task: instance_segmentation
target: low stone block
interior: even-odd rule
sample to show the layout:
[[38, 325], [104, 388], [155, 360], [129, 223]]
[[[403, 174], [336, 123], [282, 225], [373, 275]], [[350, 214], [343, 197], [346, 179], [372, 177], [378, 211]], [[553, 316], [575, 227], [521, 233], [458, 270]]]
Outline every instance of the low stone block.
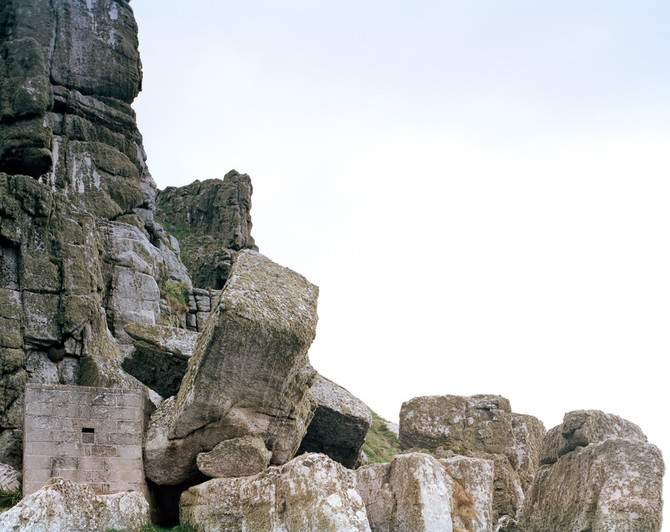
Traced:
[[204, 474], [210, 477], [217, 478], [240, 477], [253, 475], [262, 472], [268, 467], [272, 453], [266, 449], [264, 441], [258, 437], [247, 436], [224, 441], [219, 444], [210, 452], [198, 454], [196, 462], [199, 470]]

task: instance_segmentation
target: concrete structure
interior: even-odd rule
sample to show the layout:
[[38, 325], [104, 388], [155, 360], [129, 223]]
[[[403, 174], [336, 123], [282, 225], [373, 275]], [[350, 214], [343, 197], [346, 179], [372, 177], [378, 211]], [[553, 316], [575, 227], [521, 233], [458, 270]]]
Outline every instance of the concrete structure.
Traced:
[[147, 493], [142, 456], [142, 442], [144, 427], [144, 399], [141, 391], [89, 387], [28, 384], [25, 395], [23, 490], [24, 496], [37, 491], [52, 477], [61, 477], [79, 483], [85, 483], [98, 493], [112, 493], [132, 489]]

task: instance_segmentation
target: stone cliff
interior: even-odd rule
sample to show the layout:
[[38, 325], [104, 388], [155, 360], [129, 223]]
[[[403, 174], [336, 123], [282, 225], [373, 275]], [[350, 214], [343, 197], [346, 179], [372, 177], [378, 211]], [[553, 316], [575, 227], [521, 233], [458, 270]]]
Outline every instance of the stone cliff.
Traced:
[[[429, 531], [661, 530], [663, 458], [634, 423], [597, 411], [568, 412], [562, 425], [547, 431], [537, 418], [513, 412], [508, 399], [495, 395], [418, 397], [405, 402], [400, 413], [399, 448], [377, 453], [363, 446], [373, 431], [388, 430], [359, 399], [313, 370], [307, 353], [316, 333], [318, 288], [300, 275], [260, 254], [251, 233], [251, 179], [233, 170], [224, 177], [158, 191], [149, 172], [131, 104], [140, 90], [142, 77], [135, 19], [127, 0], [5, 0], [0, 8], [0, 480], [2, 489], [14, 489], [22, 466], [25, 388], [27, 384], [86, 386], [140, 390], [147, 411], [143, 447], [136, 450], [151, 492], [152, 517], [166, 524], [186, 523], [198, 530], [316, 530]], [[149, 517], [143, 497], [97, 495], [69, 480], [53, 479], [0, 518], [0, 530], [60, 528], [99, 530], [117, 527], [139, 530]], [[40, 457], [54, 472], [59, 450], [46, 449]]]
[[12, 0], [3, 2], [0, 12], [0, 285], [0, 347], [3, 356], [0, 371], [0, 461], [21, 467], [22, 390], [27, 382], [141, 387], [140, 383], [120, 369], [121, 354], [129, 351], [133, 343], [123, 328], [130, 323], [157, 324], [161, 319], [161, 288], [180, 283], [190, 287], [190, 279], [175, 250], [178, 245], [154, 219], [156, 187], [146, 165], [142, 141], [130, 104], [141, 89], [141, 67], [137, 46], [137, 26], [127, 1]]

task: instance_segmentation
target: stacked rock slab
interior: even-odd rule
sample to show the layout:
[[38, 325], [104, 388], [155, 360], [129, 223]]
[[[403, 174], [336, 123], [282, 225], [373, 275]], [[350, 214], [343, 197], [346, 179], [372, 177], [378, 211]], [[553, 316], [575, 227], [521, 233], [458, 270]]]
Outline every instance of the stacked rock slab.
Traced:
[[47, 531], [105, 532], [111, 530], [122, 530], [130, 532], [139, 532], [149, 521], [149, 506], [141, 492], [132, 491], [109, 495], [96, 495], [89, 487], [58, 478], [52, 478], [42, 489], [26, 497], [17, 505], [0, 515], [0, 532], [42, 532]]
[[597, 411], [575, 411], [566, 414], [563, 423], [549, 431], [543, 443], [540, 457], [543, 465], [538, 470], [535, 481], [526, 498], [520, 518], [521, 529], [529, 532], [575, 530], [599, 530], [637, 532], [652, 532], [661, 530], [662, 514], [662, 483], [664, 464], [659, 449], [649, 443], [639, 427], [617, 416]]
[[319, 375], [309, 391], [308, 397], [313, 413], [313, 418], [301, 443], [299, 452], [313, 452], [324, 453], [347, 467], [353, 467], [357, 464], [361, 450], [372, 421], [372, 416], [368, 408], [364, 403], [342, 387], [326, 379]]
[[439, 448], [458, 454], [490, 459], [495, 463], [495, 482], [496, 486], [493, 504], [493, 516], [496, 521], [505, 515], [515, 516], [523, 501], [525, 491], [532, 483], [538, 464], [540, 447], [545, 431], [541, 422], [534, 417], [512, 413], [509, 401], [501, 396], [491, 395], [478, 395], [467, 397], [447, 395], [419, 397], [403, 403], [400, 414], [399, 438], [402, 449], [418, 448], [435, 450]]
[[242, 530], [278, 530], [333, 532], [369, 532], [370, 528], [363, 503], [356, 489], [356, 477], [354, 473], [321, 454], [304, 454], [282, 466], [272, 467], [260, 474], [251, 477], [214, 479], [191, 488], [182, 494], [180, 504], [180, 522], [191, 526], [198, 530], [237, 531]]
[[170, 397], [176, 394], [186, 371], [188, 362], [192, 355], [198, 338], [198, 334], [184, 329], [162, 326], [157, 326], [135, 323], [125, 327], [126, 333], [132, 338], [134, 348], [124, 360], [122, 364], [123, 369], [148, 386], [164, 398]]
[[200, 288], [221, 289], [224, 285], [234, 260], [235, 252], [244, 249], [258, 250], [251, 233], [252, 224], [250, 215], [252, 188], [250, 177], [232, 170], [222, 180], [214, 179], [203, 181], [196, 181], [184, 187], [168, 187], [158, 193], [157, 202], [159, 216], [169, 229], [180, 235], [180, 244], [182, 251], [182, 258], [189, 271], [195, 285]]
[[253, 436], [246, 436], [223, 441], [216, 446], [211, 452], [198, 454], [196, 461], [198, 469], [204, 474], [212, 478], [226, 478], [250, 476], [262, 472], [268, 467], [272, 454], [266, 447], [264, 442], [261, 438]]
[[154, 220], [156, 188], [149, 172], [131, 104], [141, 87], [141, 68], [137, 45], [137, 29], [131, 8], [125, 0], [5, 0], [0, 6], [0, 461], [21, 468], [22, 391], [28, 381], [47, 384], [79, 384], [125, 388], [142, 386], [120, 369], [120, 347], [131, 346], [123, 326], [131, 322], [156, 323], [160, 315], [158, 275], [168, 282], [191, 283], [174, 250], [174, 242]]
[[309, 364], [307, 353], [315, 334], [317, 320], [316, 309], [318, 289], [297, 273], [278, 265], [256, 252], [245, 249], [238, 254], [220, 299], [200, 337], [177, 395], [161, 404], [152, 418], [145, 447], [145, 470], [149, 479], [158, 484], [178, 484], [189, 480], [196, 472], [197, 453], [209, 451], [221, 441], [248, 435], [259, 436], [272, 453], [272, 464], [282, 464], [294, 456], [305, 433], [311, 417], [311, 410], [306, 395], [317, 374]]

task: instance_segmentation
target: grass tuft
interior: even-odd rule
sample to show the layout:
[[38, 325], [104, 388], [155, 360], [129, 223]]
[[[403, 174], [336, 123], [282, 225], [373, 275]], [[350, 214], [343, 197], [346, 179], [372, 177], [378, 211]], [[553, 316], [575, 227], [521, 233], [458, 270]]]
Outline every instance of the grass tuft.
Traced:
[[396, 435], [387, 428], [386, 424], [389, 423], [371, 410], [372, 418], [372, 423], [363, 446], [363, 450], [371, 463], [385, 463], [390, 462], [393, 457], [401, 452], [399, 441]]

